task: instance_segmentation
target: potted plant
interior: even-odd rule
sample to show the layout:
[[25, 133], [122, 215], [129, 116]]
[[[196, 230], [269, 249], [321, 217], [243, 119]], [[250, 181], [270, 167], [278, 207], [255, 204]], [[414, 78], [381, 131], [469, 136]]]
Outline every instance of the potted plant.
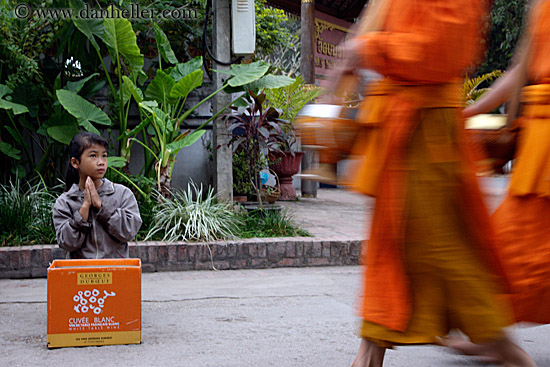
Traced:
[[248, 170], [247, 154], [245, 150], [240, 148], [234, 151], [232, 156], [233, 160], [232, 164], [233, 178], [233, 200], [237, 202], [246, 202], [254, 195], [254, 191], [253, 186], [249, 179]]
[[300, 75], [292, 84], [283, 87], [266, 90], [266, 106], [272, 107], [276, 109], [280, 112], [280, 119], [277, 121], [285, 121], [279, 134], [278, 138], [279, 146], [277, 150], [274, 149], [269, 156], [270, 168], [279, 176], [281, 195], [280, 200], [294, 200], [298, 197], [292, 183], [292, 176], [299, 171], [302, 157], [304, 152], [296, 150], [297, 146], [296, 134], [292, 123], [298, 112], [308, 103], [323, 93], [323, 89], [305, 84], [304, 80]]
[[268, 158], [270, 153], [280, 152], [280, 147], [285, 143], [283, 139], [284, 135], [283, 130], [287, 128], [288, 122], [278, 119], [279, 113], [275, 108], [271, 107], [264, 109], [263, 105], [266, 97], [263, 91], [257, 94], [249, 89], [247, 94], [241, 98], [247, 102], [247, 107], [231, 107], [234, 112], [225, 116], [226, 121], [231, 138], [229, 143], [233, 145], [233, 151], [243, 155], [246, 163], [248, 182], [252, 185], [255, 195], [261, 206], [262, 200], [260, 178], [260, 171], [268, 166]]

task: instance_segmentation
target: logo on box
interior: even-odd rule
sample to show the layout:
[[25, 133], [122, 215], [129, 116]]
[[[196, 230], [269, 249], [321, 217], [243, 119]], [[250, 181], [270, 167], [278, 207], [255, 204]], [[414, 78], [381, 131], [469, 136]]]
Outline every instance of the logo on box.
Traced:
[[104, 290], [104, 295], [102, 296], [100, 295], [100, 291], [96, 289], [91, 290], [79, 291], [73, 297], [73, 301], [76, 303], [73, 308], [77, 313], [84, 313], [92, 312], [97, 315], [101, 314], [105, 305], [105, 301], [108, 297], [112, 297], [116, 296], [116, 292], [108, 292]]

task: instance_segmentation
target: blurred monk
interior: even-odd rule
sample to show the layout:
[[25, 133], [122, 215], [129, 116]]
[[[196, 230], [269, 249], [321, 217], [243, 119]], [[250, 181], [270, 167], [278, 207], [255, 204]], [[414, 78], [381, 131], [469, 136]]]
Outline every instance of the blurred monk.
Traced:
[[496, 255], [489, 218], [478, 187], [471, 158], [464, 142], [463, 122], [460, 113], [460, 85], [464, 70], [477, 60], [481, 54], [479, 38], [487, 4], [479, 0], [376, 0], [366, 14], [359, 27], [358, 36], [349, 41], [343, 73], [360, 68], [372, 69], [384, 76], [382, 80], [368, 86], [359, 119], [362, 124], [380, 127], [357, 138], [356, 152], [363, 152], [364, 160], [354, 169], [352, 185], [356, 190], [377, 197], [370, 238], [363, 260], [365, 267], [362, 312], [361, 345], [353, 366], [382, 366], [386, 348], [396, 345], [425, 344], [434, 343], [452, 328], [459, 328], [474, 341], [488, 347], [508, 366], [535, 366], [534, 361], [507, 336], [503, 328], [512, 322], [509, 304], [499, 301], [497, 294], [506, 288], [501, 265]]
[[[520, 118], [515, 122], [520, 125], [521, 131], [515, 166], [511, 178], [508, 196], [492, 216], [492, 220], [498, 242], [497, 250], [510, 284], [510, 292], [508, 296], [512, 303], [515, 321], [546, 324], [550, 322], [550, 139], [550, 22], [550, 0], [539, 0], [532, 6], [529, 17], [527, 30], [515, 56], [515, 61], [509, 71], [496, 81], [489, 92], [463, 111], [463, 116], [468, 117], [489, 111], [505, 102], [510, 102], [512, 109], [509, 114], [509, 124], [513, 122], [518, 108], [518, 100], [521, 102]], [[490, 356], [490, 352], [480, 346], [447, 338], [444, 343], [468, 354], [478, 354]]]

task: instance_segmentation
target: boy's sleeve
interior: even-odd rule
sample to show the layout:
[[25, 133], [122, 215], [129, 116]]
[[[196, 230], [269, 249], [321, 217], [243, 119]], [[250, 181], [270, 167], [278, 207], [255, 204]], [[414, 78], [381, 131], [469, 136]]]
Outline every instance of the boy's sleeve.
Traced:
[[84, 245], [87, 236], [91, 228], [91, 223], [85, 222], [78, 210], [72, 213], [68, 204], [67, 199], [63, 194], [56, 201], [53, 210], [53, 222], [56, 234], [57, 244], [65, 250], [71, 252], [79, 249]]
[[142, 223], [137, 202], [132, 192], [127, 188], [123, 186], [117, 186], [117, 190], [122, 190], [122, 196], [119, 207], [115, 207], [106, 200], [103, 201], [101, 208], [98, 212], [97, 217], [98, 222], [104, 226], [109, 234], [113, 236], [122, 242], [127, 242], [133, 239], [139, 230]]

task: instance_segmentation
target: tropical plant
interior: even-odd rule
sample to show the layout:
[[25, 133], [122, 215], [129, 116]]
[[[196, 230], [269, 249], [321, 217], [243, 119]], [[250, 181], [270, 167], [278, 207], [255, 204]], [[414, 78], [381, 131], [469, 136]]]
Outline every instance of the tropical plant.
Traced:
[[241, 150], [245, 152], [247, 163], [248, 173], [248, 179], [252, 184], [259, 201], [261, 202], [260, 187], [260, 180], [259, 176], [260, 172], [267, 164], [267, 158], [270, 152], [280, 152], [280, 146], [284, 143], [282, 133], [289, 123], [283, 120], [278, 120], [279, 113], [274, 107], [262, 108], [266, 98], [265, 93], [261, 92], [257, 95], [250, 89], [248, 93], [244, 98], [248, 103], [248, 107], [231, 107], [237, 114], [228, 114], [225, 116], [231, 138], [229, 143], [233, 145], [233, 151]]
[[463, 91], [462, 98], [465, 104], [469, 105], [473, 103], [482, 95], [489, 90], [489, 87], [480, 87], [485, 83], [489, 82], [497, 78], [502, 75], [502, 70], [496, 70], [489, 73], [483, 74], [483, 75], [471, 78], [466, 78], [463, 85]]
[[[64, 132], [67, 136], [69, 131], [74, 131], [78, 124], [66, 111], [62, 111], [55, 92], [61, 88], [69, 90], [78, 86], [80, 96], [87, 98], [94, 95], [103, 85], [103, 81], [86, 79], [81, 83], [74, 79], [81, 79], [84, 74], [93, 74], [89, 70], [95, 70], [97, 58], [89, 57], [86, 45], [87, 39], [75, 30], [71, 21], [34, 15], [24, 19], [18, 19], [14, 14], [15, 7], [19, 2], [11, 0], [0, 0], [0, 82], [11, 89], [12, 93], [6, 97], [12, 102], [25, 106], [28, 111], [16, 115], [11, 111], [0, 111], [0, 119], [6, 122], [3, 127], [9, 126], [12, 130], [5, 128], [0, 131], [0, 140], [23, 153], [17, 157], [0, 154], [0, 162], [5, 183], [12, 177], [32, 177], [38, 173], [49, 185], [54, 185], [57, 178], [61, 176], [61, 168], [63, 160], [64, 143], [60, 142], [59, 133]], [[68, 7], [68, 0], [51, 0], [38, 5], [44, 7]]]
[[155, 157], [156, 161], [155, 169], [159, 191], [169, 198], [171, 187], [171, 178], [176, 156], [181, 149], [194, 143], [205, 133], [204, 127], [223, 113], [226, 108], [243, 97], [237, 97], [192, 132], [188, 129], [182, 133], [179, 126], [200, 106], [222, 91], [241, 91], [245, 85], [262, 85], [281, 84], [281, 79], [270, 75], [264, 75], [270, 67], [263, 62], [238, 65], [232, 65], [230, 69], [224, 71], [232, 76], [221, 87], [191, 107], [183, 111], [187, 97], [191, 91], [203, 84], [202, 58], [198, 57], [184, 64], [178, 64], [167, 73], [160, 70], [145, 92], [145, 96], [153, 100], [139, 100], [135, 93], [131, 95], [138, 100], [144, 119], [136, 128], [127, 134], [134, 134], [148, 126], [148, 132], [154, 150], [134, 138], [130, 139], [138, 142]]
[[298, 76], [292, 84], [278, 88], [266, 89], [265, 92], [266, 97], [265, 102], [265, 106], [275, 108], [280, 113], [279, 118], [290, 122], [290, 124], [284, 124], [282, 130], [280, 139], [282, 142], [280, 149], [285, 152], [289, 152], [293, 154], [296, 140], [295, 131], [292, 124], [298, 112], [308, 103], [322, 94], [325, 91], [319, 87], [305, 85], [304, 77]]
[[173, 191], [171, 200], [157, 192], [159, 202], [155, 210], [154, 223], [148, 234], [147, 239], [160, 233], [164, 234], [162, 240], [171, 242], [180, 241], [209, 241], [234, 238], [239, 220], [232, 208], [232, 204], [222, 201], [218, 202], [213, 188], [204, 189], [202, 183], [199, 187], [193, 183], [189, 183], [186, 191]]
[[18, 179], [5, 185], [0, 185], [0, 242], [2, 246], [6, 246], [26, 244], [55, 243], [55, 232], [51, 215], [56, 196], [44, 187], [42, 182], [34, 185], [28, 183], [24, 183]]
[[249, 172], [247, 158], [247, 152], [243, 149], [238, 149], [233, 152], [233, 159], [232, 163], [233, 173], [233, 194], [240, 196], [247, 196], [247, 198], [254, 194], [254, 189], [249, 177]]
[[[192, 144], [204, 133], [199, 131], [180, 133], [179, 126], [186, 116], [182, 117], [181, 113], [188, 95], [194, 89], [202, 85], [202, 73], [200, 60], [196, 59], [184, 64], [179, 64], [166, 36], [157, 23], [152, 24], [159, 53], [158, 68], [155, 76], [144, 92], [137, 86], [147, 78], [143, 70], [144, 61], [137, 43], [137, 39], [130, 22], [123, 18], [107, 18], [102, 21], [86, 21], [78, 19], [73, 20], [77, 28], [86, 35], [98, 54], [101, 50], [96, 38], [101, 39], [108, 49], [115, 68], [115, 75], [118, 80], [116, 89], [103, 60], [101, 61], [112, 95], [115, 99], [114, 107], [117, 112], [120, 131], [119, 155], [125, 160], [116, 162], [128, 174], [132, 143], [137, 141], [144, 146], [146, 175], [154, 174], [158, 178], [159, 189], [165, 189], [169, 193], [174, 156], [184, 147]], [[137, 102], [140, 108], [141, 123], [132, 130], [128, 130], [128, 120], [131, 98]], [[168, 74], [162, 67], [163, 61], [169, 65], [176, 65]], [[148, 148], [149, 138], [155, 144], [156, 152]], [[137, 140], [136, 135], [142, 132], [142, 141]], [[147, 129], [148, 125], [152, 125], [154, 129]], [[155, 171], [150, 170], [154, 165]]]
[[[136, 37], [129, 22], [125, 19], [116, 18], [93, 24], [77, 20], [75, 24], [94, 44], [96, 35], [103, 40], [116, 64], [119, 88], [116, 92], [107, 72], [106, 75], [118, 105], [120, 132], [120, 153], [128, 165], [131, 145], [135, 141], [143, 146], [146, 154], [144, 167], [153, 167], [159, 191], [169, 197], [171, 189], [171, 179], [176, 157], [180, 150], [196, 142], [204, 133], [203, 127], [216, 118], [222, 111], [215, 115], [194, 131], [187, 130], [180, 132], [180, 126], [197, 108], [228, 87], [237, 88], [256, 81], [266, 73], [268, 67], [263, 63], [254, 63], [246, 65], [233, 65], [229, 71], [233, 75], [224, 85], [190, 108], [184, 110], [187, 98], [191, 92], [203, 84], [202, 57], [197, 57], [185, 63], [179, 63], [173, 51], [166, 35], [157, 24], [152, 23], [159, 55], [158, 66], [154, 77], [143, 93], [138, 86], [139, 77], [143, 74], [143, 58], [136, 43]], [[131, 98], [137, 102], [140, 111], [141, 121], [135, 129], [127, 130], [127, 119]], [[137, 140], [136, 134], [143, 132], [143, 140]], [[163, 69], [163, 63], [175, 66]], [[122, 75], [123, 69], [128, 71], [128, 75]]]
[[[14, 91], [5, 85], [0, 84], [0, 109], [7, 111], [7, 116], [14, 128], [3, 126], [12, 136], [15, 139], [19, 142], [24, 139], [21, 135], [13, 118], [14, 116], [28, 112], [27, 106], [11, 102], [10, 94]], [[14, 146], [6, 142], [0, 142], [0, 151], [9, 157], [16, 159], [20, 159], [20, 155], [21, 151]], [[30, 157], [29, 150], [24, 152]]]
[[[41, 121], [37, 112], [33, 107], [37, 106], [26, 97], [21, 96], [21, 89], [14, 91], [4, 85], [0, 84], [0, 110], [4, 110], [7, 120], [3, 127], [8, 139], [1, 139], [0, 151], [12, 160], [15, 176], [21, 178], [25, 176], [27, 170], [33, 174], [37, 174], [47, 179], [50, 183], [55, 182], [54, 177], [61, 177], [62, 156], [64, 145], [68, 144], [81, 126], [88, 131], [98, 132], [91, 122], [110, 125], [110, 121], [103, 112], [78, 94], [86, 82], [96, 75], [95, 74], [74, 82], [69, 81], [65, 86], [61, 87], [61, 77], [58, 75], [53, 84], [52, 103], [48, 108], [50, 112], [49, 119]], [[65, 105], [67, 110], [63, 112], [58, 101]], [[35, 154], [35, 148], [40, 149], [40, 154]], [[30, 88], [27, 94], [31, 94], [35, 91]], [[20, 101], [26, 104], [11, 102], [14, 100]], [[35, 124], [26, 118], [35, 119]], [[68, 113], [69, 110], [73, 114], [74, 118]]]
[[[88, 38], [90, 44], [95, 50], [99, 58], [114, 101], [113, 106], [117, 116], [118, 126], [121, 132], [118, 154], [126, 160], [126, 167], [129, 163], [131, 144], [130, 137], [121, 133], [126, 132], [128, 125], [128, 117], [132, 92], [139, 94], [138, 90], [132, 90], [139, 78], [143, 81], [148, 78], [142, 69], [144, 65], [144, 58], [137, 44], [137, 39], [130, 22], [122, 17], [107, 17], [103, 19], [71, 19], [78, 30]], [[102, 51], [99, 42], [101, 40], [108, 50], [113, 68], [114, 66], [117, 90], [101, 53]], [[79, 12], [85, 4], [81, 2], [72, 8]], [[115, 8], [112, 4], [108, 9], [112, 14]], [[128, 86], [127, 80], [134, 83]]]
[[[204, 23], [206, 0], [163, 0], [157, 1], [137, 0], [141, 7], [161, 9], [186, 7], [196, 11], [197, 19], [174, 19], [161, 21], [166, 34], [151, 20], [127, 20], [123, 18], [94, 19], [45, 19], [35, 16], [22, 20], [13, 17], [13, 9], [18, 2], [14, 0], [0, 0], [0, 82], [13, 91], [4, 95], [6, 101], [24, 106], [29, 110], [16, 114], [5, 108], [0, 108], [0, 170], [4, 182], [15, 175], [32, 177], [37, 172], [51, 185], [61, 176], [64, 165], [66, 144], [78, 129], [94, 131], [103, 123], [110, 135], [110, 127], [119, 128], [121, 132], [115, 154], [125, 159], [115, 161], [113, 168], [123, 168], [123, 174], [127, 175], [131, 148], [139, 132], [131, 136], [128, 118], [132, 99], [144, 101], [154, 100], [143, 85], [147, 77], [143, 69], [143, 57], [140, 42], [154, 34], [154, 43], [161, 58], [147, 71], [156, 80], [159, 69], [173, 77], [172, 71], [181, 67], [176, 56], [187, 58], [198, 55], [202, 33], [200, 24]], [[262, 43], [267, 47], [287, 42], [287, 37], [272, 22], [282, 14], [258, 17], [257, 27], [263, 30], [258, 38], [268, 40]], [[85, 2], [81, 0], [47, 0], [41, 7], [82, 9]], [[157, 176], [155, 169], [155, 157], [145, 148], [144, 173], [150, 177]], [[111, 102], [107, 111], [101, 103], [91, 99], [106, 84]], [[183, 102], [174, 101], [170, 115], [182, 123]], [[141, 132], [140, 140], [149, 146], [151, 137], [157, 133], [147, 125]], [[118, 0], [115, 5], [122, 9], [135, 2], [127, 0]], [[105, 8], [112, 3], [107, 0], [98, 0], [92, 5]], [[262, 3], [257, 5], [257, 12], [268, 14], [271, 10]], [[168, 39], [178, 43], [177, 52], [172, 51]], [[69, 84], [83, 81], [79, 90], [72, 89]], [[164, 81], [160, 77], [153, 86], [165, 87]], [[109, 126], [103, 114], [97, 111], [106, 111], [109, 117]], [[165, 114], [167, 109], [157, 101]], [[142, 115], [140, 122], [148, 119]]]

